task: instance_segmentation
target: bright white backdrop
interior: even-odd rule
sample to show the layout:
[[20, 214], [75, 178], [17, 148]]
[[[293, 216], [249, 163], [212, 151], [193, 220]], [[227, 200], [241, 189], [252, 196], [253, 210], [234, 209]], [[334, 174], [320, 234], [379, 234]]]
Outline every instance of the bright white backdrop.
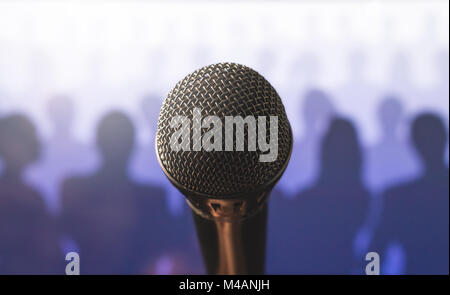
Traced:
[[[144, 123], [139, 111], [139, 102], [145, 93], [155, 93], [162, 98], [178, 80], [196, 68], [209, 63], [228, 61], [244, 63], [262, 72], [280, 93], [286, 105], [296, 136], [302, 135], [302, 121], [299, 117], [301, 106], [301, 91], [310, 86], [318, 86], [330, 90], [339, 109], [356, 120], [361, 129], [364, 141], [370, 143], [376, 140], [378, 131], [374, 115], [361, 113], [361, 101], [346, 102], [337, 94], [349, 75], [349, 56], [354, 52], [364, 53], [368, 82], [381, 89], [390, 87], [393, 58], [399, 53], [406, 55], [415, 93], [428, 93], [438, 79], [436, 71], [436, 55], [443, 50], [448, 54], [449, 36], [449, 3], [445, 1], [265, 1], [226, 2], [186, 1], [153, 2], [143, 1], [0, 1], [0, 113], [19, 110], [29, 113], [38, 123], [41, 132], [45, 135], [49, 132], [45, 111], [46, 101], [54, 94], [69, 94], [74, 98], [77, 109], [76, 134], [82, 141], [89, 141], [100, 114], [111, 108], [119, 108], [130, 113], [139, 125]], [[444, 117], [448, 117], [448, 99], [420, 100], [410, 97], [403, 97], [406, 109], [412, 112], [426, 108], [437, 109]], [[143, 131], [138, 134], [144, 142], [147, 134]]]

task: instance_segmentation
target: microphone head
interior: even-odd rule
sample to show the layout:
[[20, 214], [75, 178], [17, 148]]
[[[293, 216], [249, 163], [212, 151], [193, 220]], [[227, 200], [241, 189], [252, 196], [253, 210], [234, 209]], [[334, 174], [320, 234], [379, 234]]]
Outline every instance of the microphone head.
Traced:
[[[185, 195], [220, 199], [245, 197], [270, 190], [281, 176], [287, 166], [292, 148], [293, 141], [291, 129], [284, 107], [278, 94], [265, 78], [249, 67], [232, 63], [220, 63], [203, 67], [182, 79], [169, 93], [163, 103], [159, 116], [156, 137], [156, 153], [162, 169], [171, 182]], [[253, 126], [250, 119], [240, 133], [236, 125], [227, 131], [227, 116], [231, 118], [239, 116], [245, 119], [249, 116], [255, 119]], [[261, 148], [261, 136], [265, 144], [275, 140], [271, 137], [273, 130], [277, 131], [277, 142], [268, 149]], [[268, 161], [261, 161], [261, 156], [271, 153], [276, 146], [276, 156]], [[182, 149], [174, 150], [174, 141], [185, 141]], [[238, 137], [242, 135], [243, 130], [244, 150], [238, 148]], [[209, 115], [219, 118], [221, 122], [211, 120], [214, 124], [205, 123]], [[205, 144], [211, 143], [213, 138], [215, 149], [208, 152]], [[216, 136], [205, 138], [212, 129], [220, 142], [216, 144]], [[178, 131], [186, 134], [174, 139], [174, 133]], [[201, 112], [201, 119], [195, 115], [194, 109]], [[202, 136], [201, 141], [195, 139], [195, 134]], [[234, 139], [231, 145], [225, 141], [230, 138]], [[172, 121], [180, 116], [186, 120]], [[272, 121], [272, 117], [277, 117], [277, 125]], [[232, 137], [225, 138], [227, 133], [232, 132]], [[251, 149], [252, 143], [256, 143], [256, 149]], [[257, 132], [250, 128], [257, 126]], [[216, 122], [221, 124], [216, 130]], [[267, 118], [261, 122], [261, 117]]]

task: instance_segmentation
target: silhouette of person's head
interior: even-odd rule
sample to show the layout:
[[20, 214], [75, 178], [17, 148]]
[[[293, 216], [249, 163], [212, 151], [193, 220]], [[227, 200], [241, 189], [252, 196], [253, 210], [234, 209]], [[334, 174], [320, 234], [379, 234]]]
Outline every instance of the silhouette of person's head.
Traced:
[[330, 122], [330, 126], [322, 141], [321, 158], [321, 175], [322, 179], [333, 183], [345, 183], [359, 181], [361, 169], [361, 151], [356, 131], [353, 125], [349, 120], [341, 118], [335, 118]]
[[70, 135], [70, 131], [72, 127], [74, 116], [74, 106], [73, 102], [69, 97], [63, 96], [56, 96], [48, 101], [47, 106], [47, 113], [53, 129], [54, 134], [59, 135], [65, 136]]
[[334, 108], [328, 96], [325, 92], [317, 89], [312, 89], [305, 94], [303, 105], [303, 116], [305, 124], [305, 128], [309, 133], [314, 134], [320, 133], [322, 131], [326, 128], [332, 115], [334, 111]]
[[15, 177], [19, 177], [24, 168], [28, 165], [37, 160], [40, 154], [40, 144], [37, 137], [35, 128], [31, 121], [25, 116], [21, 114], [13, 114], [0, 119], [0, 156], [3, 160], [5, 173]]
[[125, 169], [134, 146], [134, 141], [135, 133], [133, 124], [129, 118], [124, 113], [117, 111], [112, 111], [103, 117], [99, 124], [97, 132], [97, 144], [102, 156], [103, 166], [107, 166], [109, 171], [115, 173], [119, 170], [124, 171]]
[[394, 138], [404, 115], [404, 110], [402, 105], [399, 99], [396, 96], [390, 95], [385, 97], [385, 98], [380, 105], [378, 111], [378, 118], [380, 122], [382, 130], [384, 136], [388, 138]]
[[158, 116], [159, 116], [159, 112], [162, 103], [160, 99], [157, 95], [151, 94], [153, 95], [148, 95], [144, 97], [141, 103], [142, 110], [149, 127], [154, 134], [156, 132]]
[[447, 140], [447, 133], [443, 122], [437, 115], [430, 113], [425, 113], [416, 117], [413, 122], [412, 125], [411, 135], [413, 143], [422, 160], [425, 167], [428, 172], [438, 170], [444, 167], [444, 157]]

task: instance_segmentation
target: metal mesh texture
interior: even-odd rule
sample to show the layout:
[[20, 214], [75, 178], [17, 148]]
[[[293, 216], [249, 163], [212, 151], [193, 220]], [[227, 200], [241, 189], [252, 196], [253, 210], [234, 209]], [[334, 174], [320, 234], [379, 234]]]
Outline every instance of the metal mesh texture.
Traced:
[[[162, 167], [165, 172], [179, 188], [199, 194], [223, 198], [237, 194], [243, 194], [258, 191], [274, 181], [282, 172], [286, 165], [289, 158], [292, 141], [291, 129], [281, 100], [274, 88], [257, 72], [245, 66], [232, 63], [220, 63], [204, 67], [190, 74], [180, 81], [169, 93], [162, 106], [159, 117], [156, 139], [156, 150]], [[266, 143], [270, 140], [268, 116], [278, 116], [278, 158], [272, 162], [260, 162], [258, 156], [262, 153], [257, 146], [257, 151], [248, 151], [247, 125], [244, 130], [245, 136], [244, 151], [224, 151], [225, 143], [225, 133], [223, 129], [223, 151], [192, 151], [193, 117], [192, 112], [194, 108], [201, 108], [203, 118], [209, 115], [218, 116], [222, 121], [224, 129], [224, 116], [231, 116], [263, 116], [267, 116], [266, 137]], [[181, 115], [190, 119], [191, 145], [191, 151], [173, 151], [170, 144], [171, 136], [175, 130], [169, 126], [172, 117]], [[202, 135], [209, 129], [202, 128]]]

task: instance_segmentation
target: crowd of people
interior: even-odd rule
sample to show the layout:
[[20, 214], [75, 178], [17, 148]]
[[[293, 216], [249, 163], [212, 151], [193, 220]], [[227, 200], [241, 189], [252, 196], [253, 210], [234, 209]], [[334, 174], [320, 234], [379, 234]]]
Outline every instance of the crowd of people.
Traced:
[[[196, 274], [204, 272], [201, 255], [190, 211], [179, 192], [169, 183], [159, 167], [154, 148], [154, 138], [158, 113], [163, 98], [151, 94], [142, 100], [140, 107], [145, 117], [151, 140], [144, 145], [136, 143], [137, 128], [132, 117], [119, 109], [108, 112], [101, 117], [95, 129], [95, 146], [82, 145], [73, 134], [73, 123], [76, 116], [75, 98], [60, 96], [50, 99], [47, 105], [47, 116], [52, 128], [52, 137], [42, 140], [32, 119], [19, 112], [0, 114], [0, 274], [64, 274], [64, 254], [71, 250], [80, 253], [82, 274]], [[266, 270], [274, 274], [363, 274], [366, 253], [372, 251], [380, 254], [382, 261], [382, 273], [433, 274], [448, 274], [449, 219], [448, 131], [443, 119], [437, 112], [425, 111], [410, 115], [405, 112], [402, 98], [394, 93], [382, 98], [376, 109], [382, 132], [381, 141], [371, 146], [363, 145], [357, 122], [336, 107], [332, 92], [316, 87], [306, 88], [301, 94], [302, 111], [298, 116], [303, 122], [305, 132], [300, 139], [295, 139], [291, 160], [285, 173], [273, 191], [269, 203], [268, 237]], [[364, 104], [364, 95], [354, 86], [347, 94], [355, 103]], [[406, 136], [399, 136], [404, 121], [408, 121]], [[447, 98], [448, 107], [448, 79], [446, 79]]]

